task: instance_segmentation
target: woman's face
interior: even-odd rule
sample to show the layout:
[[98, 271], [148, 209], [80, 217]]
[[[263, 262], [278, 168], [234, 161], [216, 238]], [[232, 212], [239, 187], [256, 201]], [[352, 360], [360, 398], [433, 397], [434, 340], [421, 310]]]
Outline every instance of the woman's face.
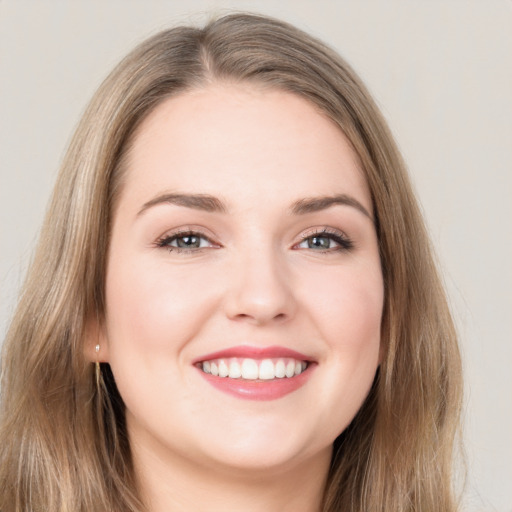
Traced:
[[328, 465], [333, 441], [353, 419], [371, 387], [379, 360], [380, 328], [383, 303], [383, 284], [369, 191], [356, 156], [341, 131], [304, 99], [286, 92], [263, 90], [252, 86], [216, 84], [166, 100], [141, 124], [128, 157], [126, 180], [114, 216], [106, 283], [106, 316], [102, 336], [101, 360], [109, 361], [126, 408], [127, 426], [135, 458], [216, 468], [279, 469], [302, 463]]

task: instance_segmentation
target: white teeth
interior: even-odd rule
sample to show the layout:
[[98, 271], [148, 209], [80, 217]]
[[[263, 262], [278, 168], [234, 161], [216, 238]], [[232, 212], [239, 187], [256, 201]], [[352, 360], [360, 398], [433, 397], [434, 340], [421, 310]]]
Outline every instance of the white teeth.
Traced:
[[270, 380], [275, 378], [275, 370], [273, 362], [269, 359], [266, 359], [261, 362], [259, 369], [259, 379], [264, 380]]
[[229, 373], [229, 369], [227, 365], [224, 360], [221, 360], [220, 359], [218, 369], [219, 367], [219, 377], [227, 377]]
[[275, 376], [278, 378], [284, 378], [285, 376], [285, 370], [286, 372], [285, 363], [281, 360], [280, 360], [276, 363], [275, 368]]
[[229, 377], [232, 378], [240, 378], [242, 375], [242, 373], [240, 365], [237, 361], [233, 361], [230, 365], [229, 370]]
[[206, 361], [202, 362], [201, 367], [204, 372], [218, 377], [227, 378], [253, 380], [269, 380], [287, 378], [291, 378], [300, 374], [305, 371], [308, 365], [306, 362], [290, 358], [282, 358], [257, 360], [248, 358], [228, 358]]
[[258, 379], [259, 374], [258, 370], [258, 366], [256, 361], [251, 359], [244, 359], [242, 363], [241, 371], [243, 379], [254, 380]]

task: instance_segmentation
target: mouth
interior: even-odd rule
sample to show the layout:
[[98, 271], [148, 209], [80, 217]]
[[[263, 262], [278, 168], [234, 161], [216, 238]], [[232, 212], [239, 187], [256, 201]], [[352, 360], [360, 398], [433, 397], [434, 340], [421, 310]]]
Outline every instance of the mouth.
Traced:
[[281, 347], [273, 347], [261, 348], [241, 346], [204, 356], [194, 361], [194, 365], [210, 385], [219, 390], [243, 399], [260, 400], [273, 400], [286, 395], [300, 388], [306, 383], [316, 363], [306, 355]]
[[198, 363], [198, 367], [205, 373], [216, 377], [254, 381], [259, 380], [265, 381], [277, 379], [292, 378], [301, 374], [307, 369], [308, 365], [307, 361], [290, 358], [268, 358], [260, 360], [251, 358], [233, 358], [219, 358], [208, 360]]

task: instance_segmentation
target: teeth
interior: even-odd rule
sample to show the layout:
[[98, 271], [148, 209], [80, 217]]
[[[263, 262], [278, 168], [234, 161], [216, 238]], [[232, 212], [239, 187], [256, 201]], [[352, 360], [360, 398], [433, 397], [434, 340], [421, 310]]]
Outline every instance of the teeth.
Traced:
[[218, 365], [219, 371], [219, 377], [227, 377], [229, 373], [229, 369], [225, 361], [221, 360], [220, 362], [219, 360], [219, 367]]
[[[242, 375], [242, 373], [240, 365], [237, 361], [234, 361], [230, 364], [229, 369], [229, 378], [240, 378]], [[204, 364], [203, 367], [204, 369]]]
[[239, 358], [228, 358], [203, 362], [201, 367], [204, 372], [218, 377], [251, 380], [269, 380], [287, 378], [291, 378], [300, 374], [308, 367], [306, 362], [290, 358], [268, 359], [259, 360], [247, 358], [243, 359]]
[[278, 378], [284, 378], [286, 369], [285, 364], [282, 360], [280, 360], [276, 363], [275, 368], [275, 376]]
[[254, 380], [258, 379], [258, 366], [256, 361], [251, 359], [245, 359], [242, 363], [241, 371], [242, 375], [241, 375], [243, 379]]
[[265, 359], [260, 363], [259, 372], [259, 379], [264, 380], [270, 380], [275, 378], [275, 368], [273, 362], [269, 359]]

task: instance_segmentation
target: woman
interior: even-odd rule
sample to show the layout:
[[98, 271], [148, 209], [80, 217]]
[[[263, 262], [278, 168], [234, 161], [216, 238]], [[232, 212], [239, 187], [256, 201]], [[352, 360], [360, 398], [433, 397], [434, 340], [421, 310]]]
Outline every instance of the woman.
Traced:
[[420, 215], [400, 155], [374, 102], [349, 66], [324, 45], [285, 23], [262, 17], [241, 14], [224, 17], [200, 29], [182, 27], [162, 32], [135, 49], [104, 82], [84, 115], [64, 161], [23, 296], [4, 345], [1, 422], [0, 508], [3, 512], [35, 510], [265, 510], [385, 511], [456, 510], [451, 487], [452, 455], [460, 404], [460, 363], [454, 330]]

